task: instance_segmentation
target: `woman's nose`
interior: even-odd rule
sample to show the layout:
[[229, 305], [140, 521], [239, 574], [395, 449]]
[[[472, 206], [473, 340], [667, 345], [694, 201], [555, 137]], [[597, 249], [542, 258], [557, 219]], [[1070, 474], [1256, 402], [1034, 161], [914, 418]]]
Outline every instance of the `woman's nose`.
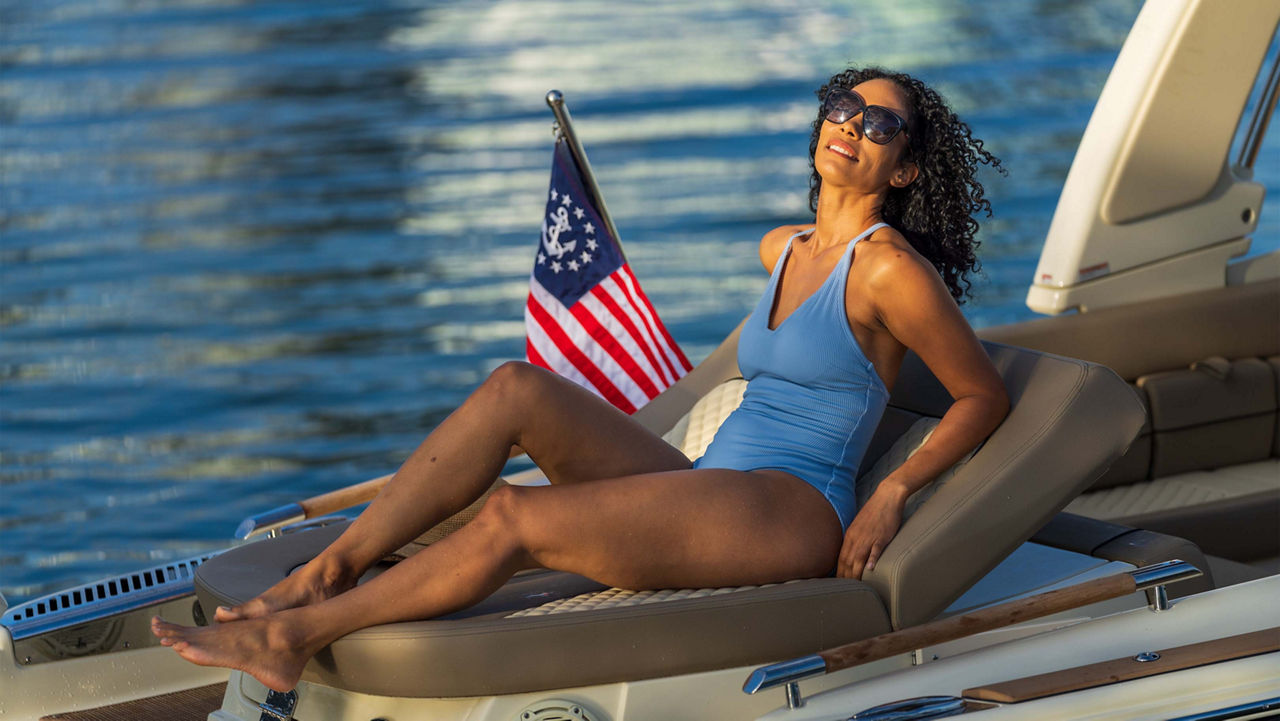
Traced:
[[850, 134], [856, 139], [860, 139], [863, 134], [862, 119], [862, 115], [858, 114], [846, 120], [840, 127], [843, 131]]

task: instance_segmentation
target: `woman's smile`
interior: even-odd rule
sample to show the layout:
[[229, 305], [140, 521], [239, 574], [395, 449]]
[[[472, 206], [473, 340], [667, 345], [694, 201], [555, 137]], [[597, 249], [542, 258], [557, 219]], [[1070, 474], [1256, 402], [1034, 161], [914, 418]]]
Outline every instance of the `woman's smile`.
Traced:
[[832, 138], [828, 143], [826, 147], [836, 155], [856, 162], [858, 158], [856, 151], [848, 144], [840, 140]]

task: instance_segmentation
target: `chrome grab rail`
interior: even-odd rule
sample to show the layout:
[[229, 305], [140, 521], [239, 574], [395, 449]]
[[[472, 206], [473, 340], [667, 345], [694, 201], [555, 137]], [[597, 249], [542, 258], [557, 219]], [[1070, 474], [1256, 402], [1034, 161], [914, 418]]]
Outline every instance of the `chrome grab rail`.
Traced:
[[[751, 672], [743, 686], [744, 693], [753, 694], [764, 689], [785, 686], [788, 708], [797, 708], [804, 704], [799, 692], [798, 681], [826, 674], [831, 670], [825, 658], [818, 653], [760, 667]], [[1152, 611], [1163, 611], [1169, 608], [1164, 585], [1201, 576], [1202, 571], [1190, 563], [1175, 559], [1154, 564], [1129, 571], [1137, 591], [1146, 591]], [[1086, 600], [1085, 606], [1103, 599]], [[1008, 603], [1018, 603], [1021, 599], [1016, 599]], [[1029, 620], [1031, 615], [1023, 618]]]
[[939, 718], [957, 715], [965, 710], [966, 702], [962, 697], [936, 695], [916, 697], [883, 704], [863, 710], [849, 717], [846, 721], [921, 721], [925, 719]]
[[266, 534], [271, 538], [279, 534], [279, 529], [287, 525], [306, 519], [305, 511], [299, 503], [290, 503], [244, 519], [238, 526], [235, 532], [235, 538], [239, 540], [246, 540], [254, 536]]

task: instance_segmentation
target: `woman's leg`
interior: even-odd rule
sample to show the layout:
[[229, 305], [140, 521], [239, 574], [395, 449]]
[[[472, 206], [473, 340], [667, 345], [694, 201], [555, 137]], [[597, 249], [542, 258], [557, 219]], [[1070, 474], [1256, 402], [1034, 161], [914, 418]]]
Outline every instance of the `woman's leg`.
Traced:
[[258, 597], [232, 609], [218, 608], [214, 617], [219, 621], [239, 620], [328, 598], [353, 586], [358, 578], [379, 559], [410, 542], [424, 531], [469, 505], [492, 486], [514, 445], [524, 450], [554, 483], [568, 483], [690, 467], [682, 453], [608, 403], [570, 381], [527, 363], [513, 362], [499, 367], [467, 400], [426, 438], [356, 521], [317, 558]]
[[268, 686], [283, 691], [295, 686], [307, 661], [323, 647], [351, 631], [373, 625], [433, 617], [467, 607], [484, 598], [521, 568], [544, 567], [574, 572], [611, 585], [632, 588], [697, 587], [755, 584], [826, 575], [835, 563], [843, 534], [833, 507], [813, 487], [782, 472], [698, 469], [603, 480], [586, 484], [531, 488], [507, 487], [495, 492], [472, 523], [360, 586], [325, 601], [240, 622], [192, 629], [153, 620], [153, 632], [191, 662], [242, 669]]

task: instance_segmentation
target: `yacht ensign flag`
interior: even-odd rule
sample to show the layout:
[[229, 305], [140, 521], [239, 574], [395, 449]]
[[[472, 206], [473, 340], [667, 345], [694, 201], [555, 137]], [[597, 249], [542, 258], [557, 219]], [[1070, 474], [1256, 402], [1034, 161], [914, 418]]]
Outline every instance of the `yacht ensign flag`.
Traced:
[[533, 364], [545, 367], [588, 388], [629, 414], [635, 411], [691, 369], [691, 365], [657, 315], [584, 188], [583, 180], [564, 139], [556, 141], [549, 193], [525, 311], [527, 359]]

